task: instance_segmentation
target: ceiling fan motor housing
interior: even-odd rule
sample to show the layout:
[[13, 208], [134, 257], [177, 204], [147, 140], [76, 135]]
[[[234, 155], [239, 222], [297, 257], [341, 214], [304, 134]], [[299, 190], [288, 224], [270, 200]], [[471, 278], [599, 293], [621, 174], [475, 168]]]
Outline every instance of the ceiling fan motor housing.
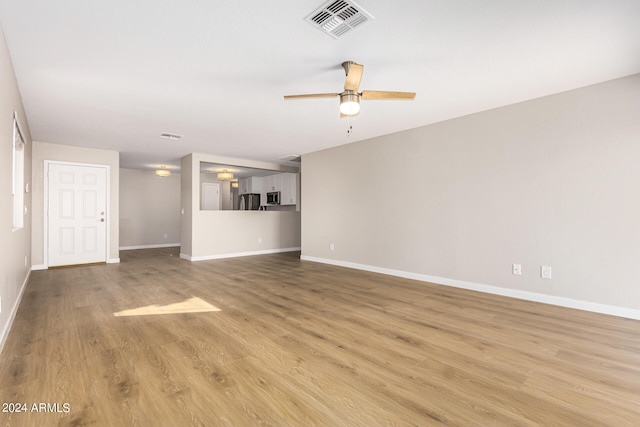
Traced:
[[345, 61], [341, 64], [345, 72], [345, 75], [348, 75], [351, 64], [355, 64], [355, 62], [353, 61]]

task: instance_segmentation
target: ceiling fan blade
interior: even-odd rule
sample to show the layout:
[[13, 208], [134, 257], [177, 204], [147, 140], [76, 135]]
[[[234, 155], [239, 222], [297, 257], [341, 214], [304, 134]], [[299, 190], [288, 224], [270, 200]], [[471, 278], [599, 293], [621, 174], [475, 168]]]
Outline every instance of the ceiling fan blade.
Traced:
[[413, 92], [407, 92], [385, 91], [363, 91], [361, 95], [362, 99], [374, 100], [395, 99], [414, 99], [417, 93]]
[[344, 89], [347, 90], [357, 91], [359, 87], [363, 72], [364, 66], [353, 62], [349, 62], [348, 65], [348, 71], [345, 83]]
[[339, 93], [322, 93], [320, 94], [308, 94], [292, 95], [288, 95], [284, 96], [284, 100], [290, 99], [294, 99], [315, 98], [328, 98], [335, 97], [339, 96]]

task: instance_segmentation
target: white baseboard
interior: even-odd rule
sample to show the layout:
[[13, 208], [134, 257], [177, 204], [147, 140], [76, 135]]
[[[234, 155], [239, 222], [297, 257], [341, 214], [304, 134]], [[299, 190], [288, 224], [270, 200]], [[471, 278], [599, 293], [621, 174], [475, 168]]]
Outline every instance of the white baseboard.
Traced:
[[1, 354], [16, 316], [17, 312], [29, 279], [31, 271], [29, 269], [18, 294], [18, 296], [13, 306], [7, 322], [0, 336], [0, 354]]
[[202, 256], [198, 256], [194, 257], [186, 254], [181, 253], [180, 256], [182, 258], [191, 261], [201, 261], [219, 259], [240, 257], [249, 256], [269, 254], [298, 251], [302, 248], [299, 247], [294, 247], [290, 248], [283, 248], [263, 250], [259, 251], [241, 252], [231, 253], [225, 254], [221, 254]]
[[520, 299], [587, 311], [633, 319], [640, 320], [640, 310], [602, 304], [568, 298], [498, 287], [489, 285], [415, 273], [343, 261], [301, 255], [300, 260], [322, 263], [361, 270], [432, 283], [459, 288], [504, 296]]
[[[41, 264], [43, 265], [32, 265], [31, 270], [32, 271], [43, 270], [47, 270], [48, 268], [48, 266]], [[120, 263], [120, 258], [110, 258], [106, 260], [106, 263], [109, 264]]]
[[178, 247], [182, 245], [179, 243], [168, 243], [166, 244], [158, 244], [146, 245], [124, 246], [120, 247], [119, 250], [129, 250], [146, 249], [157, 248]]

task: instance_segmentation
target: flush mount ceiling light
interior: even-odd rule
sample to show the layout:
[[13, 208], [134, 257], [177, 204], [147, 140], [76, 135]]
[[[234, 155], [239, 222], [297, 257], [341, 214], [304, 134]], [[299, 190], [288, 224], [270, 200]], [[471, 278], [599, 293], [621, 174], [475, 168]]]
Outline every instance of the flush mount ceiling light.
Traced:
[[160, 177], [169, 177], [171, 173], [170, 170], [167, 169], [167, 166], [161, 164], [160, 169], [159, 169], [155, 171], [155, 174]]
[[218, 172], [217, 175], [217, 179], [221, 181], [229, 181], [233, 179], [234, 179], [234, 175], [226, 169], [225, 168], [222, 172]]
[[239, 184], [238, 179], [232, 179], [231, 182], [231, 187], [234, 188], [239, 188]]

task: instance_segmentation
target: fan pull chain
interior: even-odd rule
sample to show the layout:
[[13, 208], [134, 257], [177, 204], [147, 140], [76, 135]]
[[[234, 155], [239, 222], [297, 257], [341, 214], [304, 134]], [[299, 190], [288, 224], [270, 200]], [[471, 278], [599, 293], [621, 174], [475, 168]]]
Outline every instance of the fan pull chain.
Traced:
[[347, 130], [347, 137], [350, 138], [353, 131], [353, 129], [351, 123], [351, 118], [349, 115], [347, 118], [348, 129]]

